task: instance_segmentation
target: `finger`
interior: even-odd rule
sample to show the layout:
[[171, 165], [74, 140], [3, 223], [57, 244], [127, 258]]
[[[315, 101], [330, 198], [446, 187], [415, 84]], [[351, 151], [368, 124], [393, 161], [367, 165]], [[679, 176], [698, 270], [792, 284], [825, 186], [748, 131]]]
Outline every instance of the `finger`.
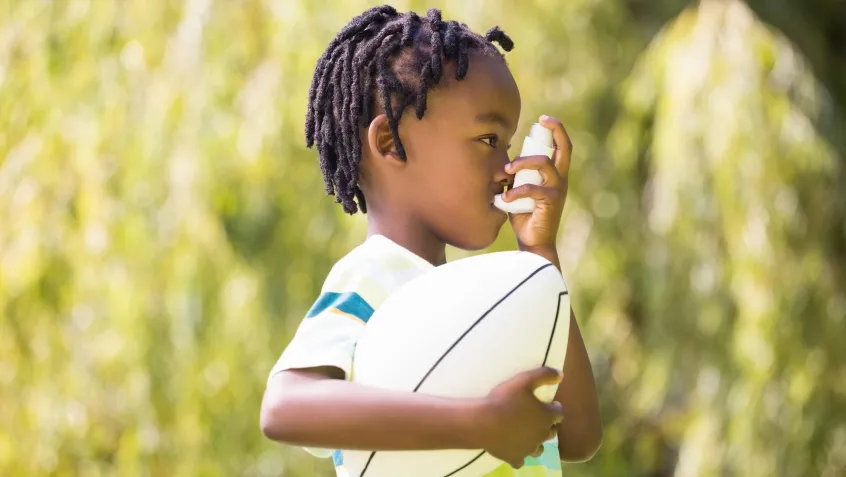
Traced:
[[564, 415], [564, 411], [563, 406], [560, 402], [554, 401], [545, 405], [550, 413], [554, 424], [562, 422]]
[[542, 115], [539, 119], [539, 123], [545, 127], [552, 130], [553, 139], [556, 145], [556, 150], [553, 155], [553, 162], [555, 167], [563, 178], [567, 178], [569, 171], [573, 146], [572, 142], [562, 122], [558, 119], [550, 116]]
[[561, 177], [551, 160], [545, 156], [525, 156], [517, 158], [505, 165], [505, 172], [511, 174], [515, 174], [519, 171], [524, 170], [530, 170], [537, 171], [541, 177], [541, 184], [551, 187], [558, 187], [561, 183]]
[[531, 456], [536, 458], [541, 456], [543, 454], [544, 450], [543, 444], [542, 446], [541, 444], [531, 455]]
[[531, 170], [537, 170], [541, 176], [543, 181], [543, 185], [556, 187], [560, 184], [561, 180], [559, 173], [551, 159], [541, 155], [527, 156], [517, 158], [505, 166], [505, 171], [509, 174], [516, 174], [518, 171], [526, 169]]
[[548, 366], [544, 366], [523, 372], [520, 376], [524, 381], [525, 385], [530, 391], [541, 385], [548, 384], [559, 384], [563, 376], [563, 373], [556, 369]]
[[502, 194], [502, 198], [506, 203], [521, 198], [531, 198], [537, 201], [545, 201], [549, 203], [553, 203], [558, 200], [562, 192], [558, 189], [553, 187], [539, 186], [531, 184], [526, 184], [507, 190]]
[[556, 437], [558, 432], [557, 427], [553, 426], [550, 429], [549, 433], [546, 440], [549, 441], [555, 438]]

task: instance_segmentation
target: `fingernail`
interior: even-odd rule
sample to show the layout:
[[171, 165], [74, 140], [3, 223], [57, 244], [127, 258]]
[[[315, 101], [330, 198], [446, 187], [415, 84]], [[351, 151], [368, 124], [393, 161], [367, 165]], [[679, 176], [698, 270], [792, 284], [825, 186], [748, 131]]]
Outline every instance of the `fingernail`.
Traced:
[[550, 118], [546, 115], [541, 115], [539, 118], [539, 121], [542, 122]]

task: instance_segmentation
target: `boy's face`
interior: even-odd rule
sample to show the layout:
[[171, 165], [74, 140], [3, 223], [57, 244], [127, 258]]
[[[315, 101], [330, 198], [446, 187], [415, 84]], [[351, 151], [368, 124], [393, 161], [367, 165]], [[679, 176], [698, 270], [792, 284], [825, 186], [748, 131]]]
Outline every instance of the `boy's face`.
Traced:
[[442, 242], [467, 250], [479, 250], [492, 244], [508, 216], [493, 206], [494, 195], [501, 192], [513, 180], [503, 169], [509, 161], [508, 148], [516, 129], [521, 110], [521, 100], [517, 85], [503, 60], [475, 54], [471, 58], [467, 75], [460, 81], [455, 80], [455, 63], [445, 64], [442, 83], [429, 92], [425, 116], [418, 121], [411, 106], [400, 123], [400, 137], [405, 147], [408, 161], [402, 167], [392, 168], [390, 199], [403, 203], [403, 212]]

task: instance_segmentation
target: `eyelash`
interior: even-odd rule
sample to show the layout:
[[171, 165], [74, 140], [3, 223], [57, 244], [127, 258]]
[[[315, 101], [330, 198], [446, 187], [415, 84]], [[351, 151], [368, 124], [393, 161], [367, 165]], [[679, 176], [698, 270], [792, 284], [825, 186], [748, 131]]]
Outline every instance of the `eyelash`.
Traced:
[[[479, 139], [484, 142], [488, 139], [492, 139], [494, 143], [495, 144], [485, 143], [490, 147], [495, 148], [496, 150], [499, 139], [499, 137], [495, 135], [490, 135], [492, 136], [486, 136]], [[507, 147], [507, 149], [511, 147], [510, 143]]]

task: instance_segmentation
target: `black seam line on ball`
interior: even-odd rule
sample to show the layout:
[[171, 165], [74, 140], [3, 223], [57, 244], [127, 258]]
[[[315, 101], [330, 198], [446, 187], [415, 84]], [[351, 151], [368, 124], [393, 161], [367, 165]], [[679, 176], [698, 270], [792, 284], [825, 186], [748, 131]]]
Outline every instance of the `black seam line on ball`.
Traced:
[[[463, 333], [441, 356], [431, 367], [412, 392], [417, 392], [422, 385], [434, 370], [447, 355], [457, 346], [459, 342], [501, 303], [529, 280], [543, 270], [554, 265], [552, 263], [548, 263], [535, 270], [513, 288], [494, 304]], [[487, 451], [483, 451], [469, 462], [458, 469], [448, 474], [444, 477], [448, 477], [465, 468], [480, 458]], [[377, 451], [372, 451], [359, 477], [364, 477]], [[559, 296], [559, 309], [560, 307], [560, 294]]]
[[486, 452], [487, 451], [482, 451], [476, 456], [471, 460], [465, 464], [454, 471], [446, 475], [445, 477], [449, 477], [452, 476], [457, 473], [466, 468], [483, 456]]
[[560, 314], [561, 302], [561, 296], [568, 296], [568, 291], [565, 290], [559, 294], [556, 312], [550, 335], [549, 341], [542, 365], [546, 367], [548, 357], [555, 334], [558, 319]]

